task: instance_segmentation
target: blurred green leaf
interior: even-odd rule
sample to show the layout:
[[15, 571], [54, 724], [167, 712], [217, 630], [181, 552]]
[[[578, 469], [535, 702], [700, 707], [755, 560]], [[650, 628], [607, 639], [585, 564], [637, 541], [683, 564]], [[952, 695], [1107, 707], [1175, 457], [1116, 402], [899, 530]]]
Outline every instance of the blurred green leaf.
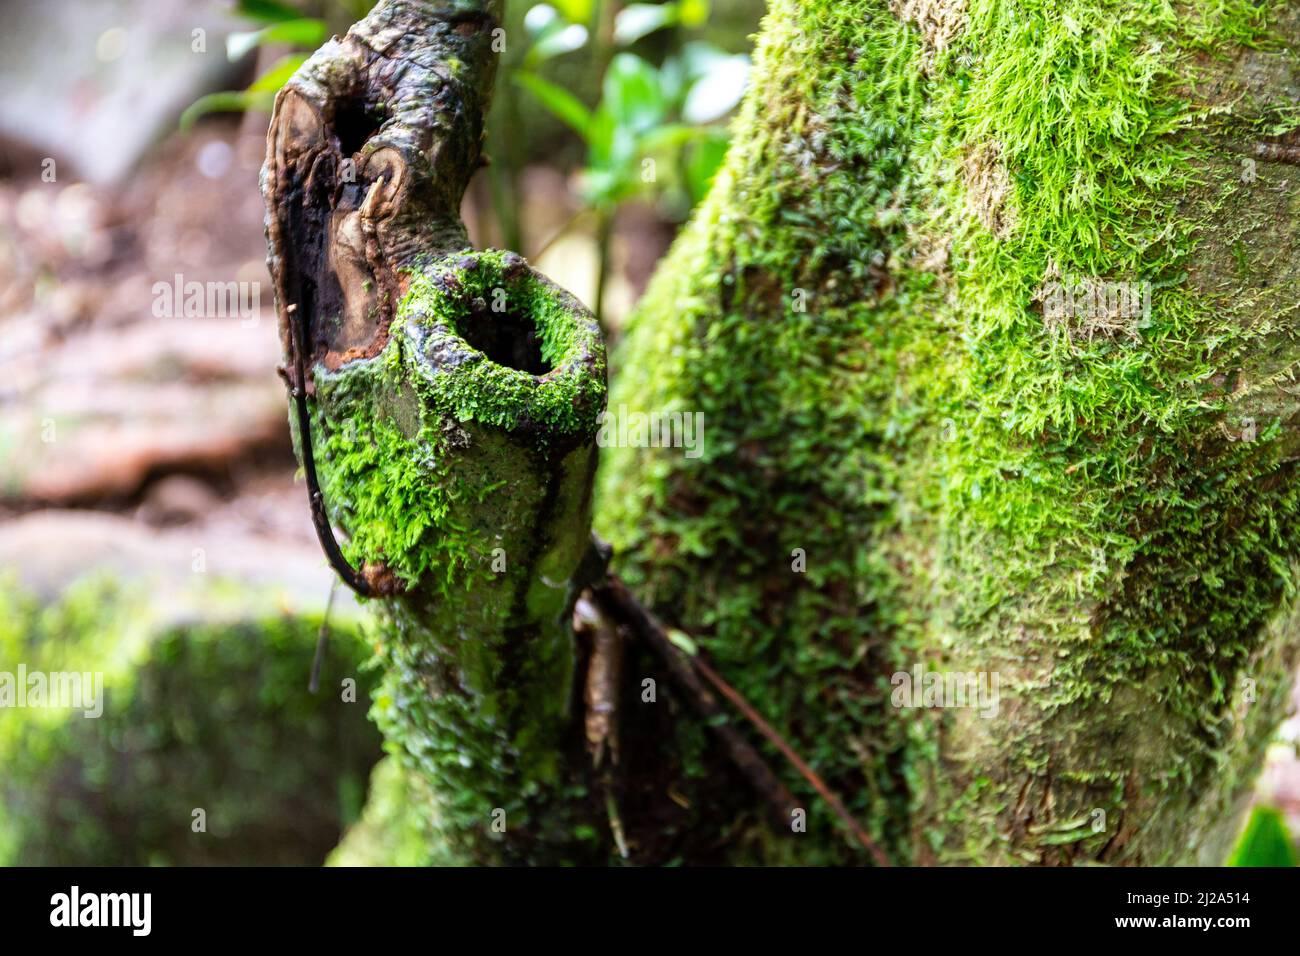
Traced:
[[529, 36], [535, 39], [563, 25], [563, 22], [557, 10], [549, 4], [541, 3], [533, 6], [526, 12], [523, 22], [525, 29]]
[[626, 46], [658, 30], [677, 22], [679, 13], [677, 3], [654, 4], [646, 3], [633, 3], [620, 10], [616, 16], [614, 30], [614, 41], [620, 45]]
[[316, 48], [328, 37], [328, 27], [322, 19], [301, 18], [270, 25], [256, 31], [232, 33], [226, 39], [227, 58], [235, 62], [257, 46], [272, 43], [282, 43], [297, 47]]
[[515, 81], [535, 96], [546, 109], [577, 132], [585, 140], [589, 138], [591, 123], [591, 113], [576, 97], [565, 89], [532, 73], [521, 71], [517, 71], [514, 75]]
[[710, 0], [679, 0], [678, 4], [680, 21], [683, 26], [690, 28], [702, 26], [707, 22], [711, 7]]
[[238, 0], [235, 6], [235, 13], [261, 22], [272, 23], [295, 20], [302, 18], [302, 13], [293, 7], [275, 0]]
[[668, 56], [659, 68], [659, 77], [661, 92], [670, 108], [677, 108], [688, 86], [686, 67], [680, 57], [674, 56]]
[[583, 195], [589, 205], [599, 207], [608, 206], [617, 202], [618, 197], [625, 184], [625, 179], [614, 170], [603, 168], [589, 168], [584, 171], [583, 182]]
[[704, 41], [694, 40], [684, 44], [680, 52], [680, 58], [684, 65], [688, 76], [692, 79], [698, 78], [711, 70], [721, 61], [730, 58], [731, 54], [714, 45]]
[[698, 648], [694, 641], [684, 632], [675, 628], [670, 628], [665, 631], [666, 636], [670, 642], [690, 656], [697, 656], [698, 652]]
[[188, 130], [201, 116], [214, 112], [239, 112], [259, 110], [270, 112], [274, 102], [274, 92], [254, 92], [245, 90], [218, 92], [203, 96], [187, 107], [180, 117], [179, 125], [182, 130]]
[[607, 109], [602, 106], [591, 114], [587, 129], [587, 139], [589, 151], [589, 165], [596, 167], [609, 167], [611, 163], [614, 133], [617, 124]]
[[[586, 23], [590, 21], [594, 12], [595, 0], [555, 0], [555, 5], [568, 21], [576, 23]], [[603, 0], [604, 3], [610, 0]]]
[[749, 61], [747, 56], [741, 54], [712, 60], [693, 83], [686, 95], [681, 114], [689, 123], [702, 124], [716, 121], [736, 107], [743, 97], [749, 74]]
[[1247, 823], [1227, 864], [1236, 867], [1297, 867], [1297, 854], [1280, 811], [1271, 807], [1255, 806]]
[[588, 37], [587, 27], [577, 24], [569, 24], [556, 29], [552, 29], [545, 33], [529, 50], [525, 57], [525, 61], [530, 67], [557, 56], [577, 50], [586, 44]]
[[592, 114], [588, 130], [589, 166], [615, 172], [621, 177], [630, 176], [627, 167], [637, 154], [638, 139], [636, 133], [629, 127], [619, 122], [610, 110], [606, 102]]
[[295, 53], [286, 55], [278, 60], [251, 84], [248, 89], [249, 92], [269, 92], [273, 94], [279, 91], [310, 55], [306, 53]]
[[700, 137], [689, 149], [685, 167], [686, 183], [693, 204], [701, 201], [707, 193], [718, 170], [724, 161], [729, 143], [729, 137], [724, 130], [714, 130]]
[[635, 132], [640, 132], [661, 122], [666, 111], [666, 105], [657, 70], [642, 58], [630, 53], [620, 53], [613, 58], [604, 79], [602, 102], [617, 123]]
[[675, 123], [668, 123], [653, 128], [645, 132], [639, 139], [640, 150], [644, 153], [672, 150], [683, 146], [700, 136], [702, 130], [685, 124]]

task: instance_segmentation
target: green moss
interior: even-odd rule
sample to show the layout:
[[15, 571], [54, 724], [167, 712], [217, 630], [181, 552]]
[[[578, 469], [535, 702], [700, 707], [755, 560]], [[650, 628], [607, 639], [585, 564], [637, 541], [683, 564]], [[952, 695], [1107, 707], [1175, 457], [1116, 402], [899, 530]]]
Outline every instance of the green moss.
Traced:
[[[101, 717], [55, 708], [0, 709], [0, 862], [25, 865], [310, 864], [321, 862], [345, 826], [359, 814], [366, 775], [380, 753], [379, 735], [365, 716], [374, 675], [362, 666], [371, 653], [358, 638], [355, 624], [336, 620], [318, 696], [306, 691], [320, 620], [309, 617], [232, 618], [153, 628], [140, 612], [146, 597], [105, 581], [88, 581], [71, 588], [59, 601], [43, 607], [11, 585], [0, 588], [0, 670], [100, 672], [105, 695]], [[355, 703], [342, 701], [341, 680], [355, 681]], [[205, 810], [206, 832], [193, 832], [195, 808]]]
[[[605, 404], [605, 367], [599, 328], [585, 309], [509, 253], [466, 252], [416, 265], [384, 351], [334, 373], [316, 372], [317, 417], [313, 432], [325, 498], [348, 537], [345, 552], [354, 563], [384, 561], [410, 590], [387, 603], [380, 653], [386, 674], [374, 715], [406, 766], [432, 794], [435, 859], [486, 862], [605, 860], [608, 838], [588, 825], [597, 804], [587, 799], [586, 756], [565, 751], [574, 665], [574, 635], [564, 617], [573, 597], [569, 582], [588, 543], [596, 418]], [[469, 344], [491, 339], [502, 326], [508, 354], [534, 333], [541, 367], [530, 371]]]
[[429, 409], [462, 421], [477, 421], [512, 431], [529, 422], [556, 432], [549, 440], [568, 434], [590, 432], [595, 417], [603, 407], [605, 388], [603, 362], [593, 375], [564, 375], [589, 355], [603, 353], [599, 329], [574, 299], [524, 266], [519, 256], [491, 250], [466, 253], [417, 268], [399, 311], [399, 323], [421, 325], [428, 334], [422, 345], [432, 353], [449, 340], [460, 341], [476, 320], [470, 310], [475, 301], [490, 322], [500, 312], [519, 314], [536, 328], [543, 360], [554, 370], [544, 385], [526, 371], [492, 362], [485, 356], [452, 374], [423, 375], [418, 378], [420, 394]]
[[[316, 372], [319, 402], [327, 409], [347, 409], [338, 422], [319, 412], [313, 430], [325, 498], [351, 536], [344, 551], [353, 563], [383, 559], [409, 586], [435, 577], [446, 591], [463, 590], [489, 579], [492, 550], [502, 543], [502, 534], [485, 534], [487, 519], [474, 519], [518, 486], [531, 487], [532, 458], [494, 441], [490, 433], [528, 434], [537, 455], [559, 460], [579, 437], [592, 434], [605, 397], [604, 362], [598, 327], [573, 299], [521, 266], [522, 260], [503, 252], [467, 252], [416, 267], [384, 351], [372, 360], [354, 362], [338, 373]], [[541, 380], [525, 371], [498, 364], [476, 350], [450, 368], [429, 365], [448, 350], [466, 350], [462, 334], [477, 300], [482, 310], [499, 300], [509, 311], [527, 316], [537, 329], [542, 357], [553, 370]], [[578, 373], [587, 356], [598, 356], [592, 375]], [[449, 467], [451, 459], [471, 467]]]
[[[1242, 3], [974, 2], [954, 43], [923, 67], [920, 36], [881, 2], [774, 4], [732, 151], [712, 194], [657, 275], [619, 353], [612, 403], [704, 412], [705, 456], [692, 460], [671, 449], [607, 449], [596, 525], [622, 551], [622, 569], [667, 617], [693, 632], [727, 677], [785, 733], [899, 860], [1180, 859], [1230, 810], [1277, 715], [1296, 638], [1288, 627], [1299, 531], [1290, 429], [1297, 407], [1281, 387], [1298, 361], [1293, 339], [1273, 316], [1295, 309], [1296, 179], [1262, 167], [1263, 188], [1242, 189], [1239, 132], [1279, 121], [1233, 91], [1243, 56], [1294, 65], [1271, 36], [1280, 8]], [[888, 676], [922, 659], [937, 667], [1000, 674], [1001, 718], [890, 708]], [[1043, 289], [1055, 278], [1151, 285], [1151, 312], [1117, 331], [1044, 315]], [[820, 807], [806, 836], [769, 840], [768, 858], [856, 861]], [[1226, 228], [1248, 248], [1226, 275], [1217, 246]], [[1228, 440], [1251, 413], [1259, 420], [1253, 442]], [[1248, 677], [1261, 692], [1249, 708], [1237, 692]], [[794, 548], [807, 552], [807, 573], [791, 571]], [[1104, 810], [1103, 831], [1078, 824]]]
[[413, 866], [454, 865], [458, 860], [443, 853], [446, 845], [439, 836], [436, 824], [437, 805], [423, 778], [406, 770], [399, 759], [389, 757], [379, 762], [371, 775], [369, 792], [362, 818], [348, 830], [343, 840], [326, 862], [331, 866]]

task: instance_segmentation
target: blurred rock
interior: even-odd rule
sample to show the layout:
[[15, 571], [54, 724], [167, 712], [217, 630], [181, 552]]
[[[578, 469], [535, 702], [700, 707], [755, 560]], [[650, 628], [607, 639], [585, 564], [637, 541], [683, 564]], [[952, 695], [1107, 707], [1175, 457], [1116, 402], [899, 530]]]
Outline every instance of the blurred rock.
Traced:
[[[109, 576], [128, 585], [147, 587], [150, 591], [149, 612], [163, 622], [195, 615], [195, 609], [233, 603], [240, 607], [251, 605], [253, 593], [269, 599], [285, 613], [318, 613], [323, 610], [335, 576], [314, 542], [295, 544], [215, 527], [156, 530], [127, 518], [94, 512], [48, 510], [22, 516], [0, 525], [0, 578], [12, 578], [21, 588], [43, 600], [52, 600], [85, 576]], [[335, 600], [334, 612], [351, 617], [362, 612], [345, 587]]]
[[148, 524], [165, 526], [199, 522], [221, 504], [221, 499], [208, 484], [187, 475], [169, 475], [151, 485], [137, 513], [137, 517]]
[[131, 496], [150, 476], [172, 470], [220, 470], [243, 457], [273, 448], [288, 456], [287, 406], [283, 386], [274, 372], [280, 348], [274, 324], [265, 316], [248, 326], [234, 319], [158, 319], [115, 330], [92, 329], [35, 352], [0, 356], [0, 498], [45, 503], [91, 502]]

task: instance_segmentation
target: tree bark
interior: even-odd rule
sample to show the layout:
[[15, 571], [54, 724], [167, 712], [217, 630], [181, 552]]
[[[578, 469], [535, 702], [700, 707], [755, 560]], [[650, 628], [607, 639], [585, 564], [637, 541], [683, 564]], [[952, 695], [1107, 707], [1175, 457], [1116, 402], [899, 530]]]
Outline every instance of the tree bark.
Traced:
[[[591, 841], [574, 832], [584, 808], [559, 806], [555, 792], [573, 788], [563, 757], [574, 658], [572, 634], [564, 619], [574, 597], [571, 579], [588, 544], [596, 416], [604, 405], [604, 344], [588, 311], [512, 254], [471, 251], [457, 210], [478, 158], [494, 70], [498, 3], [388, 1], [310, 59], [276, 99], [263, 182], [288, 381], [301, 413], [293, 420], [324, 545], [351, 584], [364, 594], [385, 596], [388, 622], [380, 647], [387, 678], [375, 710], [380, 724], [429, 787], [442, 859], [480, 861], [530, 859], [541, 844], [578, 857]], [[332, 522], [349, 533], [346, 547], [334, 545]]]

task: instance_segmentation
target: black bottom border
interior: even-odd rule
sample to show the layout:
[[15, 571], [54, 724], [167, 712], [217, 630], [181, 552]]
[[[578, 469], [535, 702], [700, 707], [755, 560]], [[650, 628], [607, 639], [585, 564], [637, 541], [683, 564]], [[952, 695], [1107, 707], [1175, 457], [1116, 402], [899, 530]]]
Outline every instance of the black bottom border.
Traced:
[[[494, 945], [507, 933], [530, 942], [587, 938], [596, 946], [627, 937], [686, 944], [710, 936], [734, 942], [745, 936], [772, 943], [771, 933], [787, 930], [794, 939], [814, 940], [845, 924], [862, 943], [934, 941], [966, 935], [971, 939], [1015, 938], [1069, 941], [1097, 936], [1196, 934], [1218, 940], [1251, 931], [1293, 932], [1300, 899], [1300, 870], [1230, 869], [679, 869], [675, 870], [379, 869], [254, 869], [0, 868], [0, 931], [6, 940], [69, 938], [212, 943], [375, 943], [409, 933], [434, 945], [480, 933]], [[74, 885], [82, 911], [89, 919], [102, 894], [149, 894], [149, 934], [137, 935], [138, 926], [54, 926], [55, 921], [68, 922]], [[103, 908], [123, 912], [119, 922], [143, 922], [143, 896], [134, 911], [118, 896]]]

